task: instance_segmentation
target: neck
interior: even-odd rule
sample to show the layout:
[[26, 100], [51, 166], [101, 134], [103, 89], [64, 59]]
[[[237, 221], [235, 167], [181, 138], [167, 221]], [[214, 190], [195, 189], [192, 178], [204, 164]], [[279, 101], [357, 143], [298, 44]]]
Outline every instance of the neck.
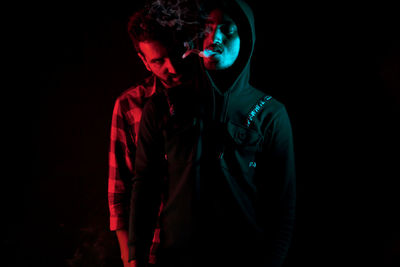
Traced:
[[222, 93], [226, 92], [232, 85], [236, 77], [230, 69], [225, 69], [227, 70], [213, 70], [208, 71], [213, 81], [218, 88]]

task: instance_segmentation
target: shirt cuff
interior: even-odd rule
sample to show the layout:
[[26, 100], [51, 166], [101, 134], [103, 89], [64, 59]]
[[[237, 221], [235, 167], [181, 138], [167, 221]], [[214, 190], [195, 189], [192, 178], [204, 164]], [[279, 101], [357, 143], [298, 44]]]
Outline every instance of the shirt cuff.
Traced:
[[127, 223], [126, 223], [124, 218], [122, 217], [110, 217], [110, 230], [113, 231], [119, 230], [122, 229], [128, 229]]

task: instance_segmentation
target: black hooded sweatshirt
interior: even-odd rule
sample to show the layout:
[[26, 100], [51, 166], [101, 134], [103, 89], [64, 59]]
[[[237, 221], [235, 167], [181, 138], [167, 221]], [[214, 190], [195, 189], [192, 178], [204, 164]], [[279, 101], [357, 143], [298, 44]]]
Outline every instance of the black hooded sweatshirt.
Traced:
[[[249, 84], [250, 70], [250, 60], [253, 52], [255, 39], [254, 19], [250, 8], [243, 1], [230, 1], [229, 13], [238, 26], [241, 41], [240, 56], [230, 70], [231, 83], [221, 89], [214, 78], [218, 73], [203, 72], [208, 83], [206, 87], [213, 97], [204, 101], [188, 88], [175, 88], [166, 94], [157, 94], [145, 105], [140, 127], [135, 164], [136, 175], [133, 180], [130, 227], [130, 258], [135, 259], [139, 265], [146, 262], [158, 213], [159, 202], [163, 193], [164, 207], [160, 215], [160, 262], [177, 266], [227, 266], [231, 264], [243, 264], [247, 266], [281, 266], [286, 256], [293, 230], [295, 210], [295, 173], [292, 131], [287, 112], [283, 104]], [[213, 107], [210, 112], [204, 112], [205, 107]]]

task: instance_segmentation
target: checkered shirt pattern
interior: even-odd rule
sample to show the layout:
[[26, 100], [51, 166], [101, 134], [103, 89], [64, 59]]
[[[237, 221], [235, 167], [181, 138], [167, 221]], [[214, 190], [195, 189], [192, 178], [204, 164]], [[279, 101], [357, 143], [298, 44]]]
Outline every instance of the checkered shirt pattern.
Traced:
[[[125, 91], [119, 96], [115, 102], [112, 118], [111, 128], [109, 158], [108, 198], [110, 217], [110, 230], [113, 231], [121, 229], [128, 229], [129, 225], [129, 212], [132, 183], [132, 178], [134, 175], [134, 164], [139, 126], [143, 108], [145, 103], [156, 90], [156, 80], [155, 76], [150, 76], [144, 80], [144, 82]], [[149, 263], [155, 263], [155, 255], [159, 242], [159, 228], [157, 227], [154, 234], [153, 243], [150, 253]]]

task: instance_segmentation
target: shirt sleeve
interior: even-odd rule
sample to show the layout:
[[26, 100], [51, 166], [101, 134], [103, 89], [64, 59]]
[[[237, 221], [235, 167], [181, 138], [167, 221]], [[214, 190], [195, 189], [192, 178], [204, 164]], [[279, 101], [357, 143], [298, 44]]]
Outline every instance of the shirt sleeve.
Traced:
[[264, 140], [264, 161], [262, 165], [261, 171], [267, 178], [262, 188], [263, 201], [266, 215], [264, 223], [266, 226], [266, 232], [267, 236], [266, 241], [265, 266], [281, 266], [287, 254], [291, 242], [295, 219], [296, 187], [296, 182], [294, 150], [292, 130], [289, 118], [286, 110], [283, 106], [273, 119], [272, 123], [266, 132]]
[[[146, 262], [156, 226], [161, 199], [162, 185], [164, 170], [163, 160], [164, 152], [163, 139], [156, 112], [154, 102], [150, 100], [145, 106], [140, 124], [138, 138], [137, 150], [135, 162], [135, 177], [133, 178], [130, 220], [129, 231], [129, 238], [130, 260], [135, 259], [138, 265]], [[161, 107], [157, 104], [157, 108]]]
[[129, 213], [129, 208], [131, 192], [131, 181], [134, 174], [133, 162], [136, 150], [135, 141], [135, 128], [130, 125], [124, 113], [120, 98], [116, 100], [114, 108], [112, 118], [110, 139], [109, 160], [108, 193], [108, 198], [110, 217], [110, 230], [128, 229]]

